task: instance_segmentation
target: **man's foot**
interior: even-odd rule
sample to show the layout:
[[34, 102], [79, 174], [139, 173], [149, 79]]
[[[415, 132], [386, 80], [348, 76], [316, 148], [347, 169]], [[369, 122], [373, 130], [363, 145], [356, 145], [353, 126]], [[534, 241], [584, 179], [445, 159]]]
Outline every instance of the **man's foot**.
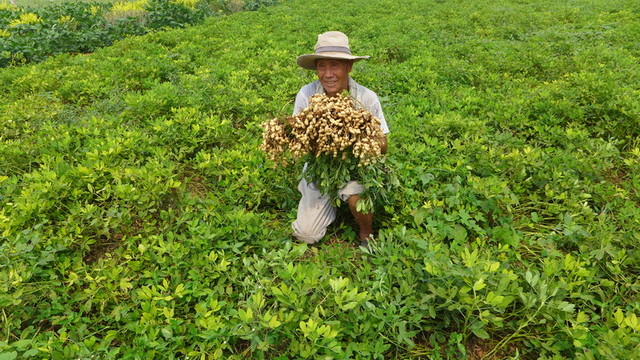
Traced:
[[373, 252], [373, 250], [368, 242], [373, 240], [373, 236], [371, 235], [370, 235], [365, 238], [360, 240], [360, 247], [368, 253], [372, 254]]

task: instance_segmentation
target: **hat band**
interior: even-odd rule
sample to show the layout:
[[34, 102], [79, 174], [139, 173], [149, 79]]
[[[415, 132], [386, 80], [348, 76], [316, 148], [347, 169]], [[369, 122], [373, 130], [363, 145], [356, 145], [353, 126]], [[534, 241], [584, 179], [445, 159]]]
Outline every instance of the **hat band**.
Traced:
[[345, 53], [351, 55], [351, 51], [348, 47], [338, 46], [320, 46], [322, 47], [318, 47], [315, 49], [315, 53], [318, 54], [324, 52], [340, 52]]

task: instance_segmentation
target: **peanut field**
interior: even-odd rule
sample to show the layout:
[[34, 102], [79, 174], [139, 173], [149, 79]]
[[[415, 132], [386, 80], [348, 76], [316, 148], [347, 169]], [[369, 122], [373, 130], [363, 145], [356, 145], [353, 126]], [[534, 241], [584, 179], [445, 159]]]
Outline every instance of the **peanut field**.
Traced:
[[[380, 0], [326, 1], [284, 0], [270, 7], [207, 18], [192, 26], [125, 37], [111, 45], [80, 54], [70, 52], [44, 57], [40, 63], [7, 63], [0, 71], [0, 359], [582, 359], [637, 359], [640, 349], [640, 66], [640, 2], [624, 0], [486, 0]], [[378, 93], [390, 130], [385, 162], [399, 181], [375, 209], [375, 238], [369, 251], [359, 248], [354, 223], [344, 203], [321, 243], [309, 246], [290, 237], [298, 201], [299, 163], [276, 167], [260, 148], [265, 121], [290, 116], [297, 91], [316, 75], [295, 65], [296, 56], [312, 52], [318, 33], [339, 29], [349, 36], [353, 53], [372, 57], [353, 66], [353, 79]]]

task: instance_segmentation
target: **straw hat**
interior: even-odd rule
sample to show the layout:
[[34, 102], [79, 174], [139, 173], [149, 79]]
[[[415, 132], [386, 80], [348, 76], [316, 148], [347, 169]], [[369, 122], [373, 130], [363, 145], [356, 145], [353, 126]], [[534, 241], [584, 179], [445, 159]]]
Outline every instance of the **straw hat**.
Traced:
[[297, 64], [305, 69], [316, 70], [316, 60], [321, 59], [339, 59], [352, 60], [356, 61], [369, 58], [369, 56], [356, 56], [351, 54], [348, 37], [344, 33], [337, 31], [331, 31], [318, 35], [318, 40], [315, 46], [315, 53], [302, 55], [297, 58]]

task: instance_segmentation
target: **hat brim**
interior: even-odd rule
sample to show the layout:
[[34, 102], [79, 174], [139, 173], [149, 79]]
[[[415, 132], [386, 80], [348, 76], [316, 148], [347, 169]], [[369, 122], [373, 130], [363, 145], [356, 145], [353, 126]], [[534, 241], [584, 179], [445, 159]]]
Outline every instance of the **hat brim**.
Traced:
[[357, 61], [369, 58], [371, 56], [355, 56], [340, 52], [325, 52], [320, 54], [308, 54], [299, 56], [296, 60], [297, 64], [303, 68], [311, 70], [316, 70], [316, 60], [321, 59], [327, 59], [350, 60]]

